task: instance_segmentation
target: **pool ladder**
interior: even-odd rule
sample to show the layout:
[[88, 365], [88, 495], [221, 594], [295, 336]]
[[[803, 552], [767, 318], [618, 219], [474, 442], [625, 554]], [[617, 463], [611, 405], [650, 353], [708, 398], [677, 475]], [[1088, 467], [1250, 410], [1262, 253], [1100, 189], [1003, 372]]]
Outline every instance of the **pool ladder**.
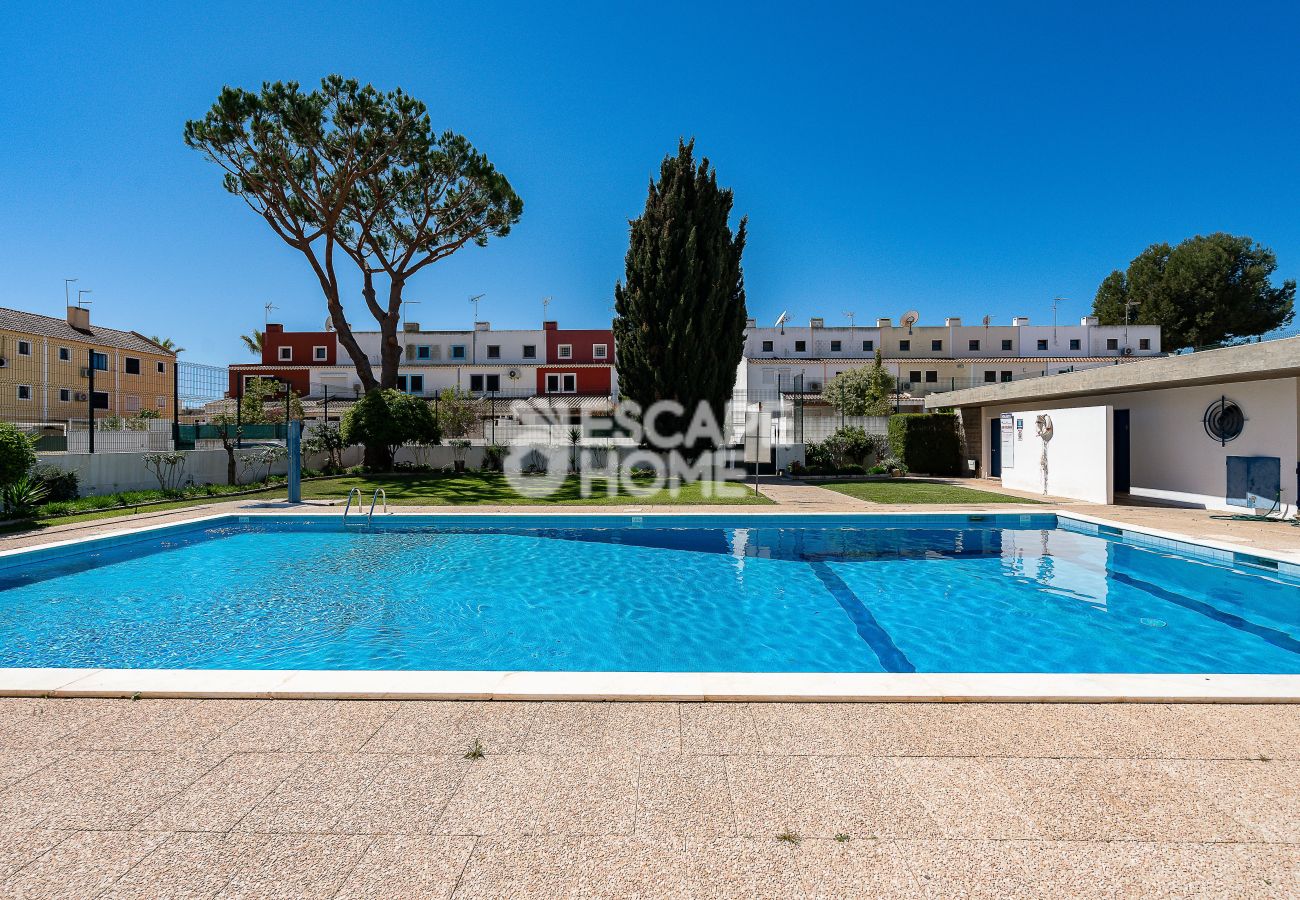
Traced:
[[[375, 490], [365, 524], [370, 525], [373, 518], [376, 504], [381, 496], [383, 499], [383, 514], [388, 515], [386, 491], [380, 487]], [[346, 528], [348, 524], [347, 518], [351, 508], [354, 494], [357, 500], [358, 514], [362, 508], [363, 496], [360, 488], [355, 487], [350, 490], [347, 500], [343, 517], [343, 523]]]

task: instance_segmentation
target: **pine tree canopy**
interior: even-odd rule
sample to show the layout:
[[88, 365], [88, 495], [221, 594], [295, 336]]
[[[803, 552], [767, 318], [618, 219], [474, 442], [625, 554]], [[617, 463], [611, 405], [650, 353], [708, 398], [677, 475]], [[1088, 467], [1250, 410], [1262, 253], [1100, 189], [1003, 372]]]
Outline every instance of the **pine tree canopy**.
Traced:
[[720, 423], [742, 359], [746, 313], [741, 259], [746, 237], [746, 221], [742, 217], [734, 233], [728, 225], [733, 203], [732, 190], [720, 188], [707, 158], [696, 165], [692, 142], [679, 141], [678, 154], [664, 158], [657, 181], [650, 184], [644, 214], [630, 223], [630, 241], [626, 259], [626, 278], [615, 286], [617, 368], [622, 396], [646, 407], [659, 400], [674, 400], [686, 406], [686, 420], [674, 424], [661, 418], [655, 425], [661, 433], [684, 432], [699, 403], [707, 403]]

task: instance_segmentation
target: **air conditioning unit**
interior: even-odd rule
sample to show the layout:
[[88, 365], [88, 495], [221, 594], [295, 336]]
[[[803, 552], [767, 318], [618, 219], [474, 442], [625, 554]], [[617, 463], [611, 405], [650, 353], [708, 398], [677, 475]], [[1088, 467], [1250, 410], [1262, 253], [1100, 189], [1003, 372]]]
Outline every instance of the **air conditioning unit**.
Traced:
[[0, 368], [6, 368], [8, 365], [8, 360], [4, 357], [0, 357]]
[[88, 378], [90, 374], [90, 369], [84, 366], [80, 368], [80, 378]]
[[1129, 356], [1133, 355], [1133, 349], [1130, 347], [1125, 347], [1122, 351], [1122, 356]]
[[811, 381], [807, 383], [805, 390], [808, 392], [819, 392], [822, 388], [821, 382]]
[[510, 369], [508, 372], [508, 377], [512, 380], [517, 380], [520, 376], [520, 372], [516, 369]]
[[82, 402], [88, 401], [89, 397], [88, 392], [78, 392], [74, 394], [75, 401]]

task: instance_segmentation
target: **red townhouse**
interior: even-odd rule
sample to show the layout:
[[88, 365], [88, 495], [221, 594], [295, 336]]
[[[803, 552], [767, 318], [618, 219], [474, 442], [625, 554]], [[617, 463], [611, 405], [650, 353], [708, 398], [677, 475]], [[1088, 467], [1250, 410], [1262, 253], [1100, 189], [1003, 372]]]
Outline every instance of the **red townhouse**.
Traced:
[[611, 397], [615, 352], [612, 329], [559, 329], [556, 321], [545, 321], [542, 326], [546, 336], [546, 364], [538, 367], [536, 391], [540, 395], [569, 395]]
[[241, 379], [245, 385], [250, 379], [267, 378], [289, 383], [300, 397], [310, 395], [312, 388], [312, 373], [314, 369], [336, 365], [337, 353], [337, 338], [333, 331], [307, 332], [285, 332], [282, 324], [266, 324], [262, 346], [261, 364], [233, 364], [229, 366], [229, 396], [234, 397], [241, 395]]

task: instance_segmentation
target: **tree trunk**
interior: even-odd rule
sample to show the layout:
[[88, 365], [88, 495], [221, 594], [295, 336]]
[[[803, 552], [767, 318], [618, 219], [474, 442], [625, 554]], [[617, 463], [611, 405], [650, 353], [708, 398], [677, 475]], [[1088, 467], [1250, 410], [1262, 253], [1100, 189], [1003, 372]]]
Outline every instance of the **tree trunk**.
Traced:
[[379, 386], [379, 382], [375, 379], [370, 361], [356, 340], [352, 332], [339, 299], [337, 287], [322, 278], [321, 285], [325, 294], [332, 324], [339, 341], [353, 362], [364, 391], [368, 392]]
[[227, 476], [229, 485], [233, 486], [237, 485], [236, 457], [232, 445], [225, 448], [228, 455]]
[[401, 279], [393, 279], [390, 283], [387, 315], [380, 319], [381, 343], [381, 371], [380, 382], [385, 387], [394, 387], [397, 382], [398, 371], [403, 355], [403, 349], [398, 331], [401, 318], [402, 295], [404, 283]]
[[385, 472], [391, 471], [393, 463], [392, 456], [387, 445], [364, 445], [363, 464], [368, 470]]

